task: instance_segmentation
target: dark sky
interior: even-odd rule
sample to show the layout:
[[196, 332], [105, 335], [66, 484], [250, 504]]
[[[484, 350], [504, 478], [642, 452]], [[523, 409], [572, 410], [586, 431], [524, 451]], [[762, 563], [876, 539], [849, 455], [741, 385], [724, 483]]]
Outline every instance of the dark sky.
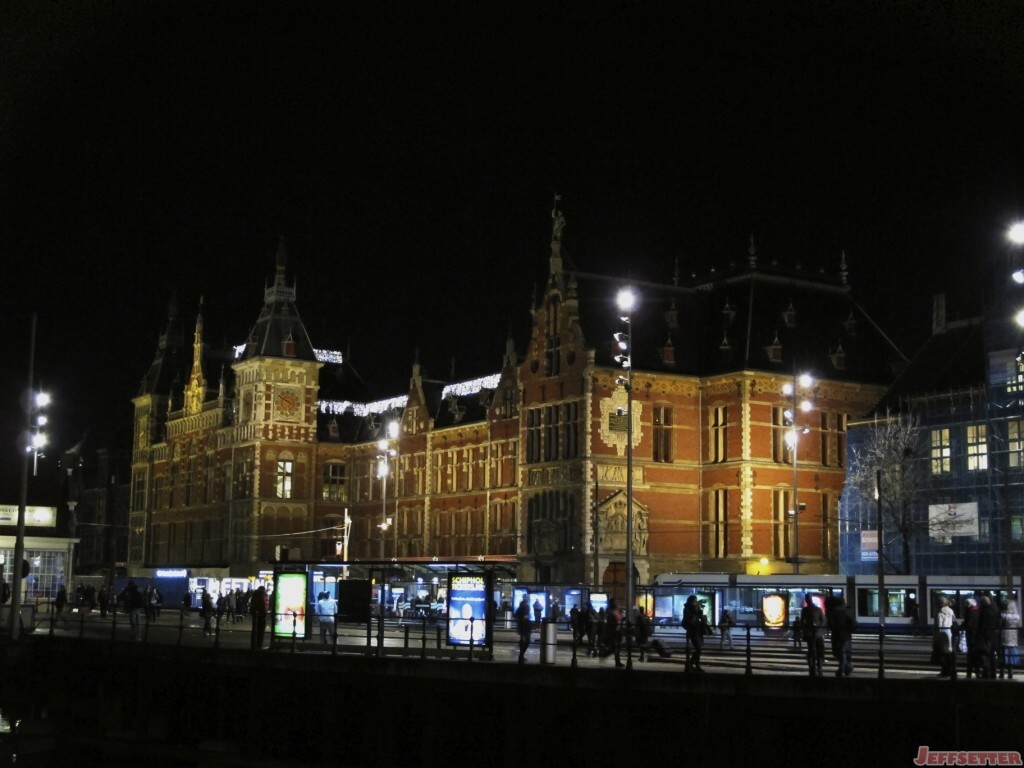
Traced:
[[373, 389], [390, 396], [405, 388], [416, 348], [427, 367], [467, 377], [497, 370], [510, 324], [522, 348], [531, 291], [546, 275], [552, 195], [562, 194], [567, 250], [579, 269], [669, 281], [677, 261], [683, 275], [744, 259], [752, 232], [763, 258], [835, 270], [844, 249], [856, 295], [910, 351], [929, 330], [931, 293], [946, 291], [952, 312], [973, 313], [1005, 250], [1005, 226], [1024, 211], [1024, 6], [1016, 2], [620, 3], [225, 3], [8, 0], [0, 5], [0, 241], [4, 262], [3, 443], [13, 445], [19, 420], [17, 398], [26, 381], [30, 313], [39, 312], [36, 376], [56, 397], [57, 444], [68, 447], [86, 429], [97, 443], [130, 418], [130, 400], [151, 359], [172, 289], [190, 326], [202, 294], [209, 341], [242, 341], [258, 315], [279, 235], [286, 238], [303, 317], [316, 345], [351, 349], [353, 362]]

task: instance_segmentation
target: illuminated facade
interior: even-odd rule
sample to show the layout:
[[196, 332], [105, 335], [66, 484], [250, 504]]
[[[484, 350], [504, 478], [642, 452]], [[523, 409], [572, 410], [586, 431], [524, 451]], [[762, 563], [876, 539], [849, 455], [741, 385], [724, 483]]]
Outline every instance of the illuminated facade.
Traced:
[[[204, 346], [202, 317], [196, 322], [190, 357], [173, 310], [153, 364], [136, 398], [128, 570], [141, 577], [157, 567], [188, 567], [193, 575], [250, 576], [278, 556], [301, 561], [514, 557], [520, 580], [622, 586], [625, 578], [627, 429], [621, 371], [612, 359], [611, 339], [619, 321], [611, 298], [623, 282], [571, 269], [563, 252], [564, 217], [556, 207], [545, 291], [532, 310], [532, 334], [522, 356], [507, 339], [501, 372], [472, 382], [434, 383], [414, 364], [408, 390], [382, 400], [329, 390], [339, 377], [325, 374], [346, 363], [314, 348], [296, 311], [294, 289], [287, 287], [283, 251], [256, 326], [237, 356], [217, 357]], [[838, 501], [844, 483], [845, 424], [875, 406], [886, 378], [885, 345], [858, 316], [844, 273], [829, 277], [761, 268], [752, 243], [745, 266], [685, 284], [632, 283], [643, 300], [633, 319], [633, 559], [640, 584], [668, 571], [791, 572], [797, 552], [805, 573], [838, 571]], [[787, 422], [784, 389], [798, 364], [815, 372], [814, 409]], [[800, 427], [796, 463], [784, 436]], [[799, 545], [792, 514], [795, 489], [800, 495]], [[225, 371], [215, 386], [207, 379], [215, 364]]]

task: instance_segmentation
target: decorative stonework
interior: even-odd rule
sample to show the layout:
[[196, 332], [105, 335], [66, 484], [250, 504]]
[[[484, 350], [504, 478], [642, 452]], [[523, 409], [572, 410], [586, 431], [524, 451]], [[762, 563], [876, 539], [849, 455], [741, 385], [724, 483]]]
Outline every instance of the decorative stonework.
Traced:
[[[627, 547], [627, 506], [625, 493], [620, 492], [613, 495], [598, 507], [598, 528], [599, 550], [602, 555], [612, 556], [625, 554]], [[649, 517], [648, 509], [634, 500], [633, 505], [633, 556], [644, 556], [648, 555]]]
[[[615, 448], [619, 456], [624, 455], [626, 451], [628, 427], [627, 420], [627, 393], [625, 387], [620, 386], [612, 392], [611, 396], [601, 400], [601, 419], [599, 437], [606, 446]], [[640, 444], [642, 436], [641, 427], [642, 422], [641, 415], [643, 405], [634, 398], [632, 405], [632, 440], [634, 449]]]

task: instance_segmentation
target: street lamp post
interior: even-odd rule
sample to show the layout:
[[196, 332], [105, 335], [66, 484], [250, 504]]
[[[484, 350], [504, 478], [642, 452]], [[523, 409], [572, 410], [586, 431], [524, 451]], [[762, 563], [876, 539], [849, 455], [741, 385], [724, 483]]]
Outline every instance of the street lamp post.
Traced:
[[7, 617], [7, 633], [9, 638], [14, 639], [22, 605], [22, 588], [23, 570], [22, 566], [25, 556], [25, 538], [26, 516], [30, 462], [35, 465], [38, 452], [45, 443], [45, 436], [39, 432], [34, 417], [40, 408], [48, 404], [48, 399], [45, 395], [34, 393], [34, 362], [37, 316], [34, 312], [31, 317], [30, 343], [28, 373], [28, 383], [25, 406], [26, 414], [26, 427], [23, 437], [25, 444], [21, 471], [15, 552], [12, 564], [12, 590], [10, 611]]
[[389, 458], [396, 456], [396, 450], [389, 448], [389, 439], [397, 438], [398, 430], [398, 423], [394, 421], [389, 421], [386, 427], [386, 437], [378, 440], [378, 448], [380, 452], [377, 457], [378, 461], [378, 475], [381, 479], [382, 517], [378, 527], [380, 531], [380, 559], [384, 560], [385, 556], [386, 533], [393, 521], [391, 517], [387, 516], [387, 501], [386, 497], [387, 487], [387, 477], [389, 473]]
[[[626, 419], [626, 456], [627, 462], [626, 495], [627, 514], [626, 527], [626, 611], [627, 639], [631, 631], [634, 605], [633, 573], [634, 567], [634, 543], [633, 536], [634, 522], [633, 499], [633, 446], [632, 383], [632, 329], [631, 314], [637, 302], [636, 294], [629, 288], [624, 288], [617, 294], [617, 304], [621, 312], [620, 320], [625, 324], [625, 333], [615, 333], [615, 339], [618, 344], [620, 352], [615, 359], [625, 370], [625, 377], [620, 377], [619, 381], [625, 386], [627, 398]], [[631, 654], [627, 650], [627, 665], [631, 667]]]
[[798, 500], [799, 479], [798, 468], [798, 456], [799, 436], [810, 432], [809, 427], [800, 428], [798, 422], [798, 412], [809, 413], [814, 406], [809, 399], [799, 400], [800, 390], [808, 391], [814, 384], [813, 378], [808, 373], [798, 374], [794, 368], [793, 381], [783, 385], [783, 393], [792, 400], [792, 408], [785, 411], [785, 417], [791, 428], [786, 434], [786, 442], [791, 451], [793, 472], [792, 491], [792, 509], [788, 510], [793, 519], [793, 558], [794, 574], [800, 575], [799, 524], [800, 514], [806, 505], [801, 505]]

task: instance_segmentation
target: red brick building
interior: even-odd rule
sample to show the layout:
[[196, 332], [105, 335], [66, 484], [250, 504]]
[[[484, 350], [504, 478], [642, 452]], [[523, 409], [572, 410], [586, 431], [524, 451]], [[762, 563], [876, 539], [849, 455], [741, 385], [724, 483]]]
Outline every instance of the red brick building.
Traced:
[[[612, 358], [612, 334], [621, 327], [613, 296], [625, 282], [576, 270], [563, 253], [564, 218], [556, 208], [545, 290], [532, 311], [532, 335], [522, 355], [508, 338], [501, 371], [477, 381], [444, 383], [428, 380], [414, 364], [408, 388], [380, 401], [335, 391], [340, 357], [314, 347], [296, 309], [295, 290], [288, 286], [282, 249], [276, 274], [250, 336], [233, 357], [207, 350], [201, 314], [196, 323], [190, 356], [173, 307], [154, 362], [136, 397], [129, 568], [137, 576], [157, 567], [188, 567], [195, 576], [252, 576], [285, 548], [291, 560], [471, 559], [514, 555], [522, 581], [622, 583], [625, 571], [628, 407], [622, 367]], [[886, 340], [852, 298], [843, 257], [834, 276], [760, 264], [753, 242], [743, 264], [702, 278], [664, 284], [631, 281], [642, 302], [631, 318], [634, 562], [640, 584], [668, 571], [791, 572], [797, 559], [804, 572], [837, 572], [839, 496], [843, 487], [846, 421], [871, 410], [889, 379]], [[782, 391], [806, 368], [816, 377], [793, 398]], [[797, 462], [786, 441], [799, 433]], [[807, 412], [795, 407], [806, 396], [812, 402]]]

